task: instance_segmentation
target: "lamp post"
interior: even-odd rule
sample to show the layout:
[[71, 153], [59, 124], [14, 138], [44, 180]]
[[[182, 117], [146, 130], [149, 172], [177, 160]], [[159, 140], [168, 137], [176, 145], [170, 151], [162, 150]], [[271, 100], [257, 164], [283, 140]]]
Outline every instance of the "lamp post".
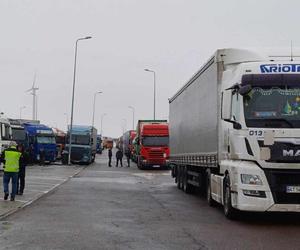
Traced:
[[101, 94], [103, 92], [99, 91], [94, 93], [93, 105], [93, 109], [92, 124], [92, 128], [94, 126], [94, 122], [95, 110], [96, 96], [97, 94]]
[[21, 108], [20, 106], [20, 119], [22, 119], [22, 110], [26, 108], [26, 106], [22, 106]]
[[128, 108], [132, 110], [133, 115], [132, 122], [132, 128], [134, 131], [134, 126], [135, 118], [134, 120], [135, 116], [135, 108], [132, 106], [128, 106]]
[[101, 137], [103, 137], [103, 120], [104, 116], [108, 115], [105, 113], [101, 115]]
[[154, 79], [154, 112], [153, 110], [154, 114], [154, 121], [155, 119], [156, 105], [156, 75], [155, 71], [154, 71], [150, 69], [144, 69], [145, 71], [153, 73]]
[[76, 78], [76, 74], [77, 58], [77, 54], [78, 42], [82, 40], [85, 40], [93, 38], [91, 36], [87, 36], [87, 37], [80, 38], [76, 40], [75, 47], [75, 53], [74, 64], [73, 81], [72, 95], [71, 110], [71, 118], [70, 125], [69, 142], [69, 149], [68, 162], [69, 166], [71, 163], [71, 159], [72, 141], [72, 137], [73, 121], [74, 103], [75, 86]]

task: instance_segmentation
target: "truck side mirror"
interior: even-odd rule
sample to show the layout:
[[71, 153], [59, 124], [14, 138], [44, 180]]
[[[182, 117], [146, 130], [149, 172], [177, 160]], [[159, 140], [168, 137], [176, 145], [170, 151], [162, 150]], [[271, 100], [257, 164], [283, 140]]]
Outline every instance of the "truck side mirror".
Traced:
[[1, 136], [4, 137], [5, 137], [6, 134], [5, 131], [6, 133], [5, 124], [2, 123], [1, 126]]
[[232, 118], [232, 107], [231, 109], [232, 103], [232, 91], [230, 90], [224, 90], [226, 91], [222, 92], [221, 109], [221, 117], [223, 120], [230, 121]]
[[248, 84], [249, 85], [245, 85], [241, 87], [240, 87], [239, 91], [238, 91], [240, 95], [244, 96], [248, 94], [252, 89], [252, 86]]

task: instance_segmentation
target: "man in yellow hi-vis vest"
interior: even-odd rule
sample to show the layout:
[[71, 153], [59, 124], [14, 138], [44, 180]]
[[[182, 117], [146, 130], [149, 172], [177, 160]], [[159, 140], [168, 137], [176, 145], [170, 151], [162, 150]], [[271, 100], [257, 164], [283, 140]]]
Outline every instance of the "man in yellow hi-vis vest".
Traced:
[[12, 181], [12, 189], [10, 199], [12, 201], [14, 201], [17, 190], [17, 186], [19, 167], [19, 162], [21, 155], [21, 153], [17, 150], [16, 145], [18, 145], [14, 142], [11, 142], [9, 148], [3, 151], [1, 155], [1, 160], [4, 164], [3, 186], [4, 188], [4, 200], [7, 200], [9, 195], [9, 186], [10, 178]]

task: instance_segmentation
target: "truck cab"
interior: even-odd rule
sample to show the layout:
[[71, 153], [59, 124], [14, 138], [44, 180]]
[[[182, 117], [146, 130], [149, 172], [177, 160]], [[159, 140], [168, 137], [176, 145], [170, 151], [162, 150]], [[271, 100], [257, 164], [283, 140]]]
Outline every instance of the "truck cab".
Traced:
[[166, 121], [153, 121], [149, 122], [145, 121], [139, 121], [138, 130], [138, 135], [136, 141], [137, 164], [140, 169], [150, 167], [167, 167], [169, 162], [169, 130], [168, 125]]
[[41, 159], [41, 155], [43, 152], [45, 159], [44, 157], [45, 162], [49, 162], [50, 163], [55, 161], [56, 159], [56, 143], [54, 134], [51, 128], [45, 125], [41, 124], [24, 123], [24, 127], [28, 138], [28, 149], [31, 160], [35, 162], [39, 162]]
[[[94, 127], [90, 126], [78, 125], [73, 125], [72, 128], [72, 133], [71, 156], [71, 161], [75, 163], [79, 163], [88, 164], [92, 163], [95, 159], [96, 153], [97, 135], [97, 131]], [[67, 152], [69, 150], [70, 127], [69, 126], [66, 148]]]

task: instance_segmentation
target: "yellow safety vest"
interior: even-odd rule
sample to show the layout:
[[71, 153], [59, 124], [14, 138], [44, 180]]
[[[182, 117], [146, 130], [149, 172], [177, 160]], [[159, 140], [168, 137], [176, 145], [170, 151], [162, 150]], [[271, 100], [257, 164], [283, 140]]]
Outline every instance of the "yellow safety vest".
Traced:
[[[19, 160], [21, 156], [21, 153], [17, 151], [10, 150], [6, 150], [5, 153], [4, 157], [5, 161], [5, 165], [4, 172], [19, 172]], [[10, 148], [14, 148], [16, 147], [12, 147]]]

